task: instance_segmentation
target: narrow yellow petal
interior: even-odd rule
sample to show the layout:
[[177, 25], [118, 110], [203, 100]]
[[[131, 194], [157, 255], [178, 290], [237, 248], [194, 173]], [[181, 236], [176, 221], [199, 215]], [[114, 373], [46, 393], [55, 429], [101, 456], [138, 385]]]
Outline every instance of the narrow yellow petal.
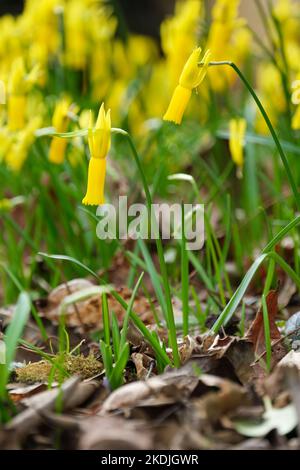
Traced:
[[86, 205], [99, 205], [104, 204], [104, 188], [106, 169], [106, 158], [91, 158], [89, 162], [88, 175], [87, 189], [85, 197], [83, 198], [82, 203]]
[[171, 121], [177, 124], [181, 123], [184, 112], [187, 106], [191, 96], [192, 91], [180, 85], [178, 85], [175, 89], [168, 108], [163, 118], [163, 119], [167, 121]]
[[105, 158], [108, 153], [110, 147], [111, 141], [111, 125], [110, 110], [105, 114], [104, 102], [102, 104], [99, 111], [97, 120], [95, 128], [89, 130], [88, 138], [91, 157], [96, 158]]
[[104, 128], [105, 126], [105, 112], [104, 103], [102, 103], [100, 108], [99, 111], [95, 127], [97, 129]]
[[211, 56], [211, 54], [210, 50], [207, 50], [203, 58], [199, 67], [198, 66], [199, 69], [197, 78], [195, 82], [195, 88], [199, 86], [205, 77], [208, 69]]
[[201, 49], [199, 46], [198, 48], [194, 50], [188, 59], [184, 67], [180, 76], [179, 83], [182, 87], [192, 89], [195, 87], [195, 82], [197, 78], [198, 74], [198, 66], [199, 58], [201, 53]]

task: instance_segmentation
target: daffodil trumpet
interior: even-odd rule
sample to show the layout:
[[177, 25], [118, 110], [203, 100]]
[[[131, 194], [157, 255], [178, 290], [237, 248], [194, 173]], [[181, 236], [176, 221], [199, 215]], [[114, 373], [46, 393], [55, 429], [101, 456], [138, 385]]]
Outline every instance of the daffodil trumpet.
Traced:
[[188, 59], [181, 73], [178, 84], [174, 91], [169, 105], [163, 119], [167, 121], [171, 121], [177, 124], [181, 123], [183, 115], [190, 99], [193, 89], [197, 88], [201, 83], [205, 77], [209, 65], [210, 55], [210, 51], [206, 51], [200, 64], [198, 64], [201, 53], [201, 48], [199, 47], [194, 50]]
[[83, 198], [82, 203], [88, 205], [100, 205], [104, 204], [104, 189], [106, 169], [106, 158], [97, 158], [91, 157], [89, 162], [88, 173], [88, 178], [86, 196]]
[[83, 204], [90, 205], [100, 205], [104, 204], [104, 189], [106, 170], [106, 157], [109, 151], [111, 142], [111, 126], [110, 109], [105, 114], [104, 104], [102, 104], [99, 111], [95, 127], [92, 124], [92, 114], [90, 118], [90, 123], [88, 131], [88, 143], [91, 157], [89, 163], [87, 189], [86, 194], [82, 201]]

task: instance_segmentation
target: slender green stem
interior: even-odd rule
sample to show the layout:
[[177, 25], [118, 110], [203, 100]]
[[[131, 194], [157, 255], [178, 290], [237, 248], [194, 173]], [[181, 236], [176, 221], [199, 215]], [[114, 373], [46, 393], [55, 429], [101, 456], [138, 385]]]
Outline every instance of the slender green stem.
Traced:
[[[159, 259], [160, 266], [164, 289], [165, 291], [166, 301], [168, 318], [167, 319], [168, 323], [169, 339], [173, 354], [173, 358], [175, 367], [180, 367], [180, 358], [178, 350], [176, 331], [170, 288], [168, 280], [167, 268], [166, 266], [161, 238], [159, 230], [157, 230], [156, 246]], [[114, 129], [113, 131], [124, 136], [127, 140], [131, 150], [140, 175], [145, 193], [149, 214], [151, 214], [152, 204], [152, 198], [139, 156], [131, 137], [127, 132], [121, 129]], [[155, 219], [151, 222], [155, 223]]]
[[271, 258], [269, 262], [269, 266], [268, 268], [267, 275], [263, 292], [263, 295], [267, 296], [267, 295], [269, 291], [270, 290], [274, 275], [275, 269], [275, 262], [273, 258]]
[[103, 320], [104, 338], [105, 344], [109, 346], [110, 344], [110, 318], [109, 313], [108, 302], [106, 293], [102, 293], [102, 310]]
[[280, 141], [274, 128], [271, 122], [265, 109], [257, 95], [248, 81], [238, 67], [233, 62], [227, 61], [221, 61], [219, 62], [210, 62], [210, 66], [219, 66], [226, 65], [232, 67], [246, 87], [250, 93], [259, 109], [269, 129], [279, 153], [280, 156], [287, 175], [288, 180], [294, 195], [296, 204], [299, 211], [300, 209], [300, 196], [294, 179], [286, 156], [281, 145]]
[[271, 357], [272, 351], [271, 340], [270, 329], [269, 316], [265, 293], [262, 296], [262, 308], [263, 314], [264, 334], [265, 338], [266, 356], [266, 361], [267, 371], [270, 372], [271, 364]]
[[183, 332], [184, 336], [187, 336], [189, 332], [189, 271], [188, 258], [186, 250], [185, 222], [184, 216], [184, 212], [183, 201], [181, 205], [182, 227], [182, 232], [181, 255], [181, 273], [182, 295], [182, 306], [183, 328]]

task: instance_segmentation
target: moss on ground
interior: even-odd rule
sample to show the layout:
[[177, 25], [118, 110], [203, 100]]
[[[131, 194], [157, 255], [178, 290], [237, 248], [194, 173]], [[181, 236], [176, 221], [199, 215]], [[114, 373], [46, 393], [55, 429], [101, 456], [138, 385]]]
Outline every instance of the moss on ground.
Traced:
[[[103, 369], [102, 363], [95, 358], [91, 353], [89, 356], [77, 355], [71, 355], [67, 354], [62, 357], [56, 356], [53, 357], [53, 361], [58, 364], [59, 368], [55, 371], [54, 380], [58, 380], [61, 376], [62, 372], [62, 368], [65, 373], [65, 376], [79, 375], [84, 379], [92, 377], [100, 373]], [[16, 369], [17, 380], [25, 383], [48, 382], [50, 374], [53, 368], [53, 364], [46, 360], [36, 362], [27, 364], [23, 367]]]

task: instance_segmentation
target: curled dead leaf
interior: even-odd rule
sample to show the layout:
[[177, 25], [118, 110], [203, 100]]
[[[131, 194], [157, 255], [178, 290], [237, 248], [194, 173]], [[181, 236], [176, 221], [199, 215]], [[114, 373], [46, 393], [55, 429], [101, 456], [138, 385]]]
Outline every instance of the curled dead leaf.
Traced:
[[[75, 279], [58, 286], [49, 294], [46, 300], [40, 299], [37, 303], [39, 314], [43, 317], [48, 319], [53, 323], [57, 324], [60, 316], [63, 304], [66, 303], [63, 310], [64, 311], [66, 326], [81, 329], [100, 329], [103, 327], [102, 316], [102, 304], [101, 295], [93, 290], [101, 289], [85, 279]], [[137, 295], [134, 302], [133, 309], [141, 318], [145, 324], [153, 323], [153, 315], [150, 308], [148, 300], [142, 295]], [[125, 312], [113, 296], [108, 293], [108, 302], [109, 310], [114, 312], [118, 320], [120, 326], [122, 325]], [[132, 291], [126, 287], [120, 287], [115, 290], [128, 303], [131, 297]], [[78, 299], [73, 302], [71, 295], [78, 293]], [[65, 301], [70, 297], [70, 303]]]
[[134, 408], [138, 406], [158, 406], [170, 404], [182, 401], [190, 395], [196, 387], [199, 381], [199, 377], [190, 373], [183, 369], [178, 369], [180, 370], [165, 373], [159, 376], [151, 378], [145, 381], [134, 382], [127, 384], [116, 390], [107, 398], [103, 404], [101, 411], [101, 416], [111, 411]]
[[83, 420], [80, 422], [81, 437], [79, 441], [79, 449], [90, 450], [121, 450], [143, 450], [152, 448], [152, 434], [143, 423], [136, 421], [127, 421], [121, 418], [112, 416], [108, 417], [93, 416]]

